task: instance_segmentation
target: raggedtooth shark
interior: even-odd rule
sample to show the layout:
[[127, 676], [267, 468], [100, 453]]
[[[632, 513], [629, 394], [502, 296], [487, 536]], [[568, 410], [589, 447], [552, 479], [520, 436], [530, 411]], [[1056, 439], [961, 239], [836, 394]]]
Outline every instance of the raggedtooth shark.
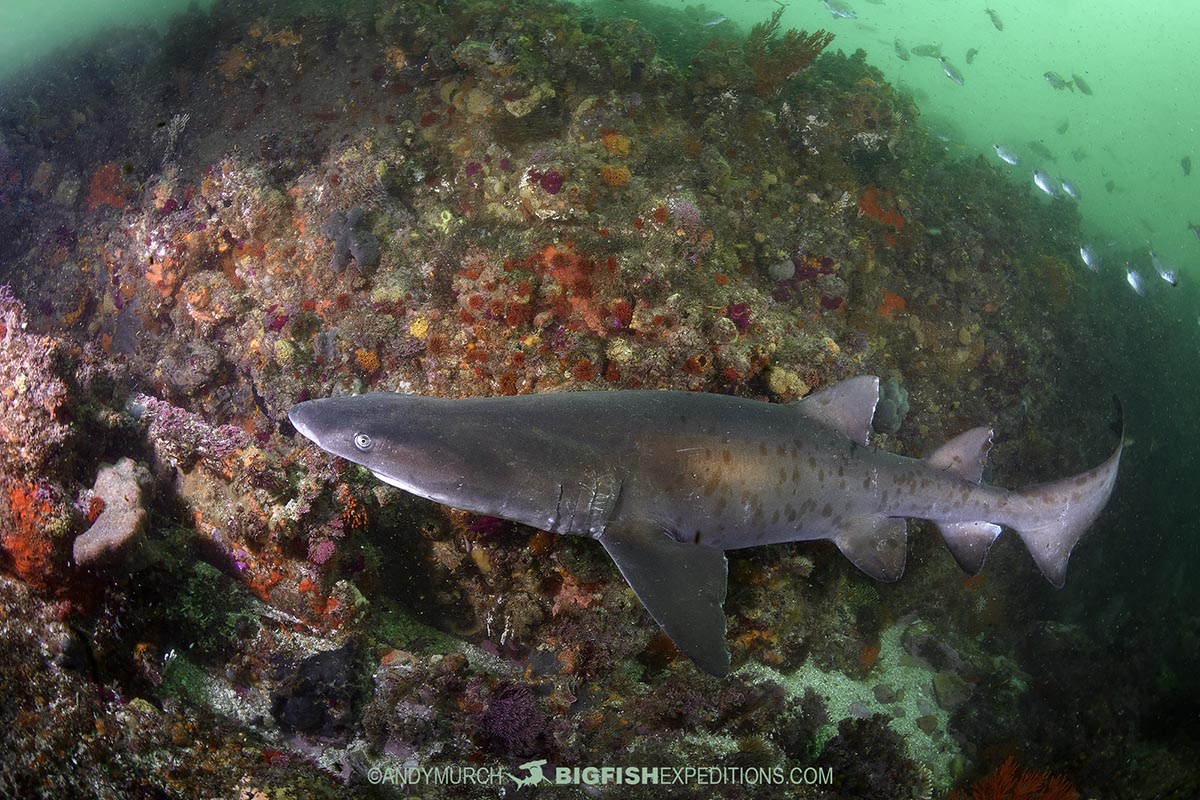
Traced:
[[704, 671], [720, 677], [729, 671], [730, 655], [725, 643], [726, 550], [783, 542], [829, 539], [859, 568], [878, 580], [893, 581], [902, 576], [906, 555], [906, 517], [933, 520], [960, 566], [977, 573], [1002, 525], [1015, 529], [1046, 578], [1061, 588], [1072, 549], [1106, 504], [1116, 479], [1122, 445], [1100, 466], [1076, 476], [1015, 491], [980, 483], [993, 431], [980, 427], [958, 435], [921, 461], [870, 448], [867, 439], [878, 398], [878, 378], [855, 377], [786, 406], [720, 395], [674, 391], [595, 391], [454, 400], [402, 394], [374, 393], [302, 402], [288, 413], [295, 428], [323, 449], [366, 467], [384, 482], [424, 498], [472, 512], [499, 517], [555, 533], [588, 536], [601, 543], [644, 605], [682, 652]]

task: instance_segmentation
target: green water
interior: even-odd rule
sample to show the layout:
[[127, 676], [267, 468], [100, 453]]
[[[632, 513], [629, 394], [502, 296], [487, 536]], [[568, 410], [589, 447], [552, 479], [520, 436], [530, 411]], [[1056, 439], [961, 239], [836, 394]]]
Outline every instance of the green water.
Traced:
[[[1155, 0], [1136, 3], [1112, 0], [1001, 0], [991, 3], [1004, 27], [998, 31], [985, 11], [986, 2], [846, 0], [857, 19], [835, 19], [818, 0], [787, 3], [782, 25], [809, 30], [824, 28], [837, 36], [830, 49], [863, 50], [890, 82], [913, 93], [930, 127], [946, 138], [951, 154], [980, 155], [1010, 171], [1013, 180], [1031, 185], [1034, 168], [1068, 180], [1081, 190], [1085, 237], [1108, 257], [1110, 269], [1122, 271], [1126, 258], [1146, 276], [1153, 276], [1145, 250], [1148, 241], [1182, 274], [1200, 274], [1200, 243], [1187, 225], [1200, 222], [1200, 150], [1195, 139], [1200, 128], [1200, 104], [1194, 100], [1200, 72], [1194, 57], [1194, 32], [1200, 28], [1200, 4]], [[725, 17], [743, 33], [778, 7], [771, 0], [719, 1], [696, 7], [670, 3], [706, 22]], [[913, 55], [905, 62], [894, 51], [897, 38], [908, 48], [939, 44], [945, 58], [964, 76], [964, 86], [947, 79], [937, 59]], [[1094, 94], [1054, 89], [1042, 76], [1052, 70], [1070, 82], [1074, 73], [1082, 76]], [[1021, 157], [1021, 165], [1009, 168], [996, 158], [992, 144], [1010, 145]], [[1040, 141], [1058, 159], [1052, 162], [1030, 151], [1028, 141]], [[1189, 154], [1196, 163], [1194, 175], [1184, 176], [1180, 161]], [[715, 35], [734, 32], [728, 24], [710, 26]], [[972, 64], [965, 60], [968, 49], [978, 50]]]
[[[1136, 3], [1107, 0], [1032, 0], [993, 3], [1005, 29], [996, 30], [981, 3], [928, 0], [922, 3], [856, 4], [858, 20], [833, 20], [818, 3], [793, 5], [784, 16], [795, 25], [826, 26], [839, 36], [834, 46], [865, 49], [892, 82], [928, 96], [920, 103], [937, 125], [943, 119], [966, 151], [994, 157], [991, 144], [1011, 144], [1022, 156], [1021, 166], [1011, 168], [1015, 180], [1029, 181], [1034, 167], [1071, 181], [1082, 190], [1081, 209], [1089, 236], [1103, 247], [1110, 240], [1133, 247], [1147, 240], [1182, 270], [1195, 271], [1200, 244], [1186, 225], [1200, 221], [1197, 189], [1200, 173], [1185, 177], [1179, 161], [1188, 154], [1200, 159], [1195, 137], [1200, 125], [1200, 106], [1194, 100], [1199, 70], [1194, 61], [1194, 32], [1200, 28], [1200, 5], [1160, 0]], [[894, 55], [893, 40], [898, 37], [908, 46], [940, 43], [945, 57], [963, 73], [965, 83], [960, 87], [944, 77], [937, 60], [913, 56], [906, 63]], [[1095, 94], [1054, 89], [1042, 76], [1052, 70], [1070, 81], [1073, 74], [1082, 76]], [[1025, 143], [1039, 139], [1058, 158], [1053, 164], [1033, 154]], [[979, 50], [972, 65], [965, 60], [969, 48]]]
[[49, 55], [82, 39], [87, 39], [108, 28], [138, 25], [146, 25], [161, 28], [168, 19], [193, 5], [208, 9], [213, 0], [95, 0], [3, 0], [0, 4], [0, 77]]

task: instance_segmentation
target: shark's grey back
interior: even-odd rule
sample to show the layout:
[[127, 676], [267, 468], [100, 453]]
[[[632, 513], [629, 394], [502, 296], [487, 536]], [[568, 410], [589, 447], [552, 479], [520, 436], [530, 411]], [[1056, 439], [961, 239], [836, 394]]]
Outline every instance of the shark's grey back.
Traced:
[[1115, 482], [1121, 447], [1101, 466], [1072, 478], [1015, 492], [979, 483], [992, 434], [981, 427], [956, 436], [922, 461], [867, 448], [879, 379], [863, 375], [832, 386], [795, 404], [779, 405], [719, 395], [668, 391], [583, 392], [456, 400], [380, 393], [299, 403], [288, 413], [296, 429], [329, 451], [360, 463], [385, 481], [412, 493], [470, 511], [502, 517], [554, 532], [590, 536], [600, 541], [645, 606], [683, 652], [709, 673], [724, 675], [730, 664], [724, 641], [725, 550], [780, 541], [828, 538], [858, 567], [879, 580], [897, 580], [905, 570], [906, 516], [934, 520], [961, 566], [978, 572], [1002, 524], [1016, 529], [1046, 577], [1061, 586], [1072, 548], [1106, 503]]

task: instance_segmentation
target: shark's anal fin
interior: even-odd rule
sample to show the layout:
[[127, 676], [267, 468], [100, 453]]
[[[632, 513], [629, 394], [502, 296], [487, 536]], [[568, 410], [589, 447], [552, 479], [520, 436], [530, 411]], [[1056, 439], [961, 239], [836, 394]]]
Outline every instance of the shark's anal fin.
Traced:
[[842, 553], [861, 570], [877, 580], [890, 582], [898, 580], [904, 573], [907, 543], [907, 524], [903, 518], [864, 515], [852, 519], [841, 526], [832, 539]]
[[983, 521], [954, 523], [938, 523], [937, 526], [955, 559], [962, 569], [972, 575], [977, 574], [982, 568], [991, 545], [1001, 532], [1000, 526]]
[[723, 677], [729, 672], [730, 654], [725, 642], [726, 621], [723, 607], [727, 588], [727, 561], [723, 551], [676, 541], [655, 526], [616, 522], [610, 525], [600, 540], [626, 580], [646, 608], [679, 649], [701, 669], [714, 676]]

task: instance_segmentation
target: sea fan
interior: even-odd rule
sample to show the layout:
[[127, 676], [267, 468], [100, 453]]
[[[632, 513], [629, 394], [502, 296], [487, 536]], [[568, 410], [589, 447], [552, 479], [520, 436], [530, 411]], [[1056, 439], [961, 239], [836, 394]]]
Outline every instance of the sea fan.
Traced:
[[970, 790], [969, 794], [950, 791], [947, 800], [1077, 800], [1078, 794], [1071, 782], [1063, 776], [1051, 776], [1048, 771], [1031, 771], [1019, 767], [1014, 757], [1010, 756], [994, 771], [977, 782]]
[[809, 65], [833, 39], [833, 34], [820, 29], [811, 34], [791, 28], [778, 37], [783, 7], [775, 11], [769, 21], [754, 25], [744, 45], [744, 59], [754, 72], [756, 80], [755, 93], [762, 97], [770, 97], [777, 94], [782, 83]]

